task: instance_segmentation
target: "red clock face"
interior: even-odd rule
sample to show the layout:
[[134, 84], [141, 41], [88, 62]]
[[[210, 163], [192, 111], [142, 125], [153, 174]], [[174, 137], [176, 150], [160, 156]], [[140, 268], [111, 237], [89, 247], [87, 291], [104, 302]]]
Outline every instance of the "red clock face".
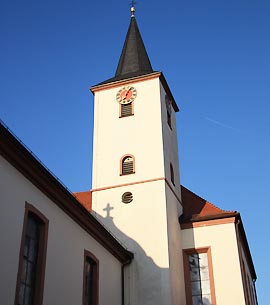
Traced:
[[131, 95], [132, 97], [132, 93], [131, 89], [127, 89], [123, 90], [120, 94], [121, 101], [122, 100], [126, 99], [126, 100], [130, 99]]
[[116, 96], [117, 103], [118, 102], [122, 104], [128, 104], [132, 102], [136, 97], [137, 96], [137, 92], [135, 88], [131, 86], [128, 86], [121, 88], [118, 92]]

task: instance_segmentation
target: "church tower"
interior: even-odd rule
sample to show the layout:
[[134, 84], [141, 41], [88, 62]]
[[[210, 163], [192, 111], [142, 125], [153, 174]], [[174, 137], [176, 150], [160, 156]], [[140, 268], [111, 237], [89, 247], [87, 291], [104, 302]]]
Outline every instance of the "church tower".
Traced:
[[130, 23], [116, 72], [114, 77], [90, 88], [94, 95], [94, 134], [93, 157], [92, 190], [92, 208], [95, 215], [134, 255], [132, 263], [124, 268], [124, 304], [135, 305], [156, 305], [185, 304], [185, 299], [181, 242], [181, 234], [178, 218], [182, 213], [176, 125], [176, 113], [179, 109], [162, 72], [153, 70], [136, 22], [134, 6], [132, 7]]

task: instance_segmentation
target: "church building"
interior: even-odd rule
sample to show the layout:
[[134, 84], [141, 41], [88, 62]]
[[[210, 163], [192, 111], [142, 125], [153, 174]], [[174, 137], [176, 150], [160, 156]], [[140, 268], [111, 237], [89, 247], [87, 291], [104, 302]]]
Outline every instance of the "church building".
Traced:
[[176, 115], [179, 110], [177, 103], [162, 72], [153, 70], [135, 18], [135, 8], [132, 6], [130, 23], [115, 75], [111, 78], [91, 87], [94, 98], [94, 128], [92, 190], [71, 194], [38, 159], [2, 123], [0, 130], [0, 188], [1, 198], [0, 211], [1, 271], [0, 304], [11, 305], [160, 305], [257, 305], [255, 284], [256, 274], [240, 214], [235, 211], [224, 211], [181, 185], [180, 177], [176, 123]]

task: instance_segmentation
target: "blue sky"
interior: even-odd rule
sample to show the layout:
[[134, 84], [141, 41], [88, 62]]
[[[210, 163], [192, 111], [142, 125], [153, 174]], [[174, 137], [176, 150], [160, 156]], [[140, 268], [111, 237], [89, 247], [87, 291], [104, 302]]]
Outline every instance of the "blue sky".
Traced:
[[[178, 129], [181, 181], [185, 186], [223, 209], [240, 211], [243, 219], [258, 278], [257, 291], [260, 305], [268, 305], [270, 300], [269, 234], [268, 219], [270, 212], [270, 177], [270, 145], [269, 141], [270, 85], [270, 0], [245, 0], [141, 1], [137, 0], [136, 18], [154, 70], [162, 70], [179, 106]], [[88, 88], [114, 75], [129, 22], [129, 1], [69, 1], [52, 0], [44, 1], [1, 1], [0, 26], [1, 47], [0, 52], [0, 117], [9, 127], [71, 191], [82, 191], [91, 188], [92, 135], [93, 119], [93, 98]]]

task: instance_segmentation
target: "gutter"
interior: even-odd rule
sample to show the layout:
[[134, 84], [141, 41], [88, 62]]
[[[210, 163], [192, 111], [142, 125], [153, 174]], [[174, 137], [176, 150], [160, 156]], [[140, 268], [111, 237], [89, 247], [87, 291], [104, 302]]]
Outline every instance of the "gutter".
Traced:
[[[245, 249], [244, 250], [246, 258], [248, 264], [248, 268], [251, 274], [252, 278], [253, 290], [254, 294], [253, 294], [255, 299], [256, 305], [258, 305], [258, 302], [256, 289], [255, 285], [256, 279], [256, 275], [250, 252], [247, 241], [243, 226], [240, 215], [239, 216], [235, 221], [236, 237], [237, 237], [238, 251], [240, 263], [241, 273], [244, 291], [244, 293], [245, 299], [247, 303], [249, 302], [249, 298], [247, 289], [249, 289], [245, 286], [245, 282], [247, 286], [249, 284], [244, 280], [245, 275], [243, 272], [244, 268], [243, 265], [243, 261], [242, 252], [240, 248], [241, 243]], [[250, 263], [250, 259], [251, 261], [251, 266]]]
[[255, 294], [255, 297], [256, 305], [258, 305], [258, 300], [257, 296], [256, 287], [255, 285], [256, 279], [253, 279], [252, 282], [253, 282], [253, 286]]
[[121, 282], [122, 290], [122, 305], [125, 305], [125, 278], [124, 280], [125, 269], [127, 266], [131, 264], [133, 257], [129, 259], [129, 260], [122, 264], [121, 271], [121, 278], [122, 284]]

